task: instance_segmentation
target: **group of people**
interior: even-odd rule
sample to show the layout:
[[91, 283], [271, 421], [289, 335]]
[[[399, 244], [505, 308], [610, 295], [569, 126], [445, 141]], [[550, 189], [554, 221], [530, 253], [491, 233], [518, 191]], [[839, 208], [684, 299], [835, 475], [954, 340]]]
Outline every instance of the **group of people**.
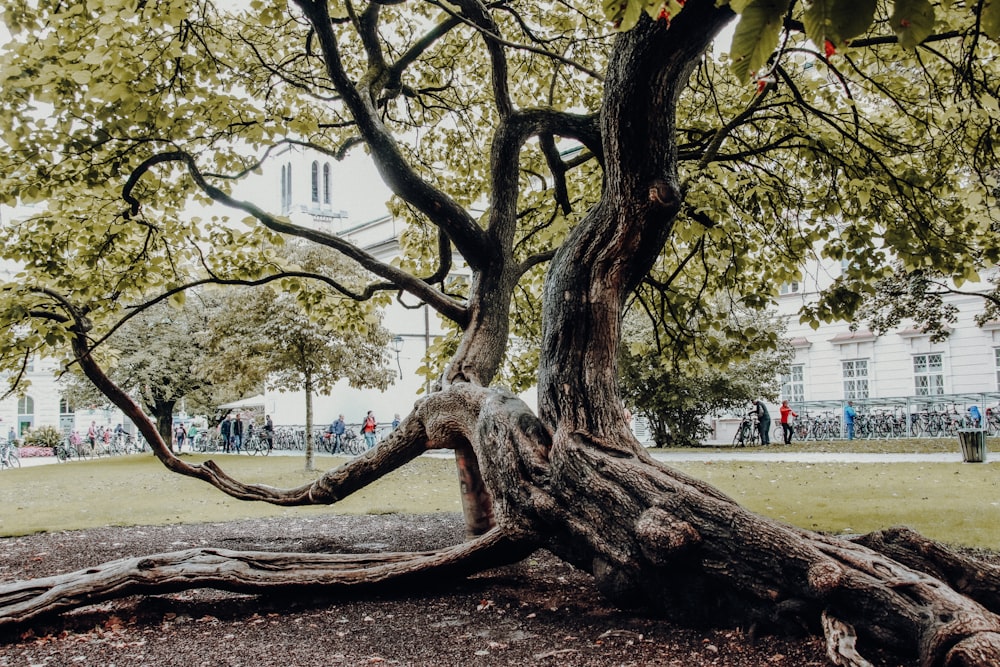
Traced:
[[180, 422], [174, 426], [174, 443], [178, 452], [182, 451], [185, 442], [189, 443], [189, 448], [192, 446], [199, 430], [193, 422], [189, 425]]
[[[771, 421], [767, 408], [760, 399], [753, 401], [762, 443], [766, 445], [770, 444], [768, 433], [770, 429]], [[799, 416], [789, 406], [787, 400], [783, 400], [780, 409], [780, 417], [785, 444], [790, 444], [793, 431], [790, 418]], [[855, 423], [857, 412], [853, 401], [847, 401], [844, 410], [844, 426], [847, 439], [852, 441], [855, 437]], [[974, 405], [967, 409], [972, 427], [979, 428], [983, 423], [982, 414], [978, 406]]]
[[[347, 431], [344, 415], [340, 414], [336, 420], [329, 425], [323, 436], [330, 439], [332, 447], [332, 453], [343, 453], [344, 438]], [[366, 450], [374, 447], [377, 439], [378, 425], [374, 412], [369, 410], [361, 424], [360, 430], [366, 444]], [[392, 430], [396, 429], [400, 423], [400, 415], [396, 413], [392, 422]]]
[[[226, 416], [220, 423], [218, 429], [224, 453], [241, 453], [246, 440], [253, 435], [255, 427], [253, 421], [244, 423], [240, 413], [234, 413]], [[273, 450], [274, 442], [274, 425], [270, 415], [265, 415], [264, 422], [260, 428], [260, 440], [267, 444], [268, 451]]]
[[[752, 412], [757, 420], [757, 425], [762, 445], [770, 445], [771, 416], [764, 402], [760, 399], [754, 399]], [[793, 432], [792, 419], [799, 417], [789, 405], [787, 400], [783, 400], [779, 409], [779, 415], [784, 444], [791, 445]]]
[[102, 425], [98, 425], [93, 420], [87, 430], [87, 442], [92, 450], [99, 444], [103, 444], [105, 447], [109, 446], [113, 438], [119, 438], [124, 437], [124, 428], [122, 424], [116, 425], [114, 429]]

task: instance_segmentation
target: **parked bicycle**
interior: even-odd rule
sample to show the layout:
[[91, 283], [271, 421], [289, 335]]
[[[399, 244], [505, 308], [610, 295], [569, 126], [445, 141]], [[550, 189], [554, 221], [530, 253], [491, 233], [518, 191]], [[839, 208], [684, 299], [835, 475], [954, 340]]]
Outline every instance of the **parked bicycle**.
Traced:
[[85, 457], [80, 443], [75, 443], [71, 440], [63, 440], [54, 448], [54, 453], [58, 462], [63, 462], [75, 460], [79, 460]]
[[0, 469], [7, 468], [20, 468], [21, 465], [20, 460], [19, 451], [15, 443], [4, 440], [0, 442]]
[[749, 413], [744, 415], [737, 429], [733, 443], [734, 447], [756, 446], [761, 444], [757, 418], [754, 413]]
[[191, 444], [192, 451], [202, 453], [213, 453], [221, 450], [221, 437], [217, 432], [207, 430], [198, 432]]
[[987, 430], [991, 436], [1000, 436], [1000, 406], [993, 408], [986, 408], [985, 425]]
[[267, 456], [270, 452], [266, 441], [260, 438], [257, 433], [251, 433], [242, 444], [244, 452], [248, 455], [260, 455]]
[[296, 450], [300, 451], [304, 450], [304, 434], [302, 431], [287, 427], [277, 427], [274, 432], [274, 447], [281, 450]]
[[352, 456], [356, 456], [364, 453], [367, 449], [366, 441], [352, 428], [348, 428], [343, 435], [340, 450], [341, 452]]

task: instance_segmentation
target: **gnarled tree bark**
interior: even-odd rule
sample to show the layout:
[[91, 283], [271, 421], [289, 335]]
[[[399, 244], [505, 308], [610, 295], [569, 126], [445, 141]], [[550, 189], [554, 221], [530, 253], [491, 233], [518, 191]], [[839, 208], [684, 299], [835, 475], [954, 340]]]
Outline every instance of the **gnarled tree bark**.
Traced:
[[[624, 421], [616, 383], [616, 356], [625, 299], [645, 275], [668, 240], [682, 200], [674, 135], [676, 102], [694, 65], [732, 13], [711, 0], [689, 1], [669, 33], [663, 23], [646, 20], [619, 37], [608, 70], [600, 126], [606, 180], [600, 202], [572, 232], [553, 258], [546, 276], [538, 415], [509, 393], [488, 387], [502, 359], [512, 292], [523, 269], [513, 261], [517, 148], [548, 119], [513, 111], [502, 87], [506, 71], [500, 49], [491, 50], [500, 127], [491, 155], [496, 187], [487, 231], [405, 168], [391, 169], [402, 162], [373, 105], [374, 96], [353, 87], [341, 63], [325, 2], [298, 2], [315, 29], [331, 80], [345, 99], [395, 191], [444, 229], [475, 271], [468, 307], [455, 315], [466, 331], [440, 391], [422, 400], [383, 446], [303, 487], [286, 490], [239, 483], [214, 464], [192, 465], [176, 458], [130, 398], [108, 382], [91, 358], [82, 326], [75, 347], [82, 368], [142, 429], [157, 455], [171, 470], [205, 480], [234, 497], [288, 505], [332, 503], [433, 447], [456, 451], [470, 542], [433, 553], [350, 557], [195, 550], [123, 561], [59, 577], [0, 585], [0, 628], [26, 623], [40, 616], [134, 592], [161, 592], [205, 586], [248, 592], [315, 587], [328, 589], [378, 587], [390, 582], [468, 573], [514, 560], [541, 546], [592, 574], [600, 591], [621, 605], [649, 607], [685, 623], [748, 626], [765, 631], [826, 632], [833, 662], [864, 665], [853, 640], [919, 656], [925, 666], [1000, 665], [1000, 622], [995, 571], [977, 581], [968, 573], [974, 566], [917, 537], [840, 539], [794, 528], [749, 512], [711, 486], [652, 460], [632, 436]], [[482, 29], [494, 30], [469, 1], [466, 14]], [[364, 17], [372, 20], [379, 7], [373, 4]], [[579, 122], [579, 135], [589, 134], [586, 121]]]

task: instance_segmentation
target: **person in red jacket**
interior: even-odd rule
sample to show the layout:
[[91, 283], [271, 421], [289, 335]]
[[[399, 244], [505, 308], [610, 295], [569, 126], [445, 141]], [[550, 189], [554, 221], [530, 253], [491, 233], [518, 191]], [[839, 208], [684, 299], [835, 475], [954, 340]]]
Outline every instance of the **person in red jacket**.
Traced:
[[789, 445], [791, 444], [792, 434], [793, 430], [790, 421], [790, 417], [794, 417], [797, 418], [798, 416], [789, 406], [787, 400], [783, 400], [780, 407], [780, 421], [782, 428], [784, 444]]
[[377, 423], [373, 411], [368, 411], [367, 415], [362, 425], [362, 433], [368, 449], [374, 448], [376, 437]]

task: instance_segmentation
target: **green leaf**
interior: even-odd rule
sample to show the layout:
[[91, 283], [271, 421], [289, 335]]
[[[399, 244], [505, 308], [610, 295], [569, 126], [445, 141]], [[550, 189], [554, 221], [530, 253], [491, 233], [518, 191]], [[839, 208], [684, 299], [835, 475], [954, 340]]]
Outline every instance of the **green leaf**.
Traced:
[[759, 70], [773, 53], [778, 44], [783, 17], [788, 7], [788, 0], [753, 0], [744, 8], [733, 37], [731, 51], [732, 61], [731, 68], [739, 80], [746, 82], [751, 78], [751, 74]]
[[981, 31], [993, 40], [1000, 39], [1000, 0], [986, 0], [983, 6], [981, 17]]
[[913, 49], [933, 32], [935, 17], [934, 9], [928, 0], [896, 0], [890, 23], [904, 48]]
[[807, 36], [821, 49], [828, 40], [835, 47], [839, 48], [848, 43], [850, 39], [865, 32], [873, 23], [877, 0], [815, 0], [805, 10], [803, 20]]

